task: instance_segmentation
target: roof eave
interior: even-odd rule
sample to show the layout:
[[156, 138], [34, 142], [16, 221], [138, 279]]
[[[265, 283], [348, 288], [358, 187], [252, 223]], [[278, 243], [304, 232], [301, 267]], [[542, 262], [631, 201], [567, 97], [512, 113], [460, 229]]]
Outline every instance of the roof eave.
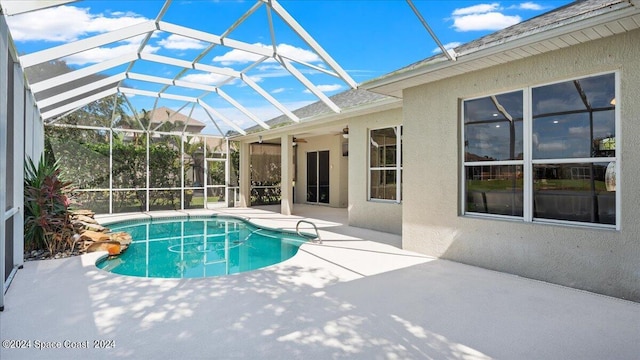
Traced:
[[[407, 88], [402, 83], [410, 79], [429, 74], [434, 74], [461, 64], [470, 63], [486, 57], [522, 47], [531, 45], [576, 31], [582, 30], [604, 24], [625, 17], [640, 13], [640, 8], [629, 2], [623, 2], [598, 10], [599, 14], [545, 30], [526, 35], [521, 35], [515, 39], [493, 44], [465, 53], [458, 53], [457, 61], [450, 61], [443, 55], [429, 59], [412, 67], [407, 67], [361, 84], [359, 88], [377, 93], [391, 96], [402, 97], [402, 92], [397, 91], [398, 86], [402, 89]], [[421, 84], [429, 83], [431, 81], [425, 81]], [[443, 79], [438, 77], [438, 81]]]
[[260, 137], [264, 140], [274, 139], [284, 135], [312, 129], [316, 129], [331, 125], [337, 122], [346, 122], [349, 118], [402, 107], [402, 99], [396, 98], [387, 98], [377, 101], [345, 109], [340, 113], [326, 113], [301, 119], [301, 122], [244, 135], [239, 134], [235, 136], [229, 137], [229, 140], [247, 142], [253, 142], [258, 141]]

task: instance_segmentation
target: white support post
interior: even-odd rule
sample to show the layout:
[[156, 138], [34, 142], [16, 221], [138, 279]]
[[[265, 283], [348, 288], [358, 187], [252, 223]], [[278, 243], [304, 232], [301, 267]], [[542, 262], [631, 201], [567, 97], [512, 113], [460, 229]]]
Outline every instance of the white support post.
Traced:
[[110, 129], [109, 134], [110, 134], [109, 141], [109, 214], [113, 214], [113, 179], [113, 142], [114, 134], [113, 129]]
[[146, 204], [145, 211], [149, 211], [150, 207], [150, 177], [151, 175], [149, 162], [150, 164], [150, 149], [151, 141], [150, 143], [151, 133], [147, 131], [146, 142]]
[[[226, 149], [226, 154], [225, 159], [226, 157], [225, 168], [225, 192], [227, 207], [234, 207], [236, 202], [230, 199], [235, 199], [235, 189], [234, 194], [230, 194], [229, 187], [231, 180], [231, 173], [230, 175], [231, 167], [231, 161], [230, 142], [228, 138], [225, 139]], [[206, 178], [208, 176], [205, 176], [205, 180]]]
[[203, 160], [204, 158], [203, 164], [204, 170], [203, 185], [204, 189], [203, 194], [203, 207], [208, 210], [208, 178], [207, 174], [209, 174], [209, 170], [208, 165], [209, 161], [208, 160], [209, 155], [207, 151], [206, 141], [205, 139], [205, 144], [203, 154]]
[[24, 170], [25, 149], [24, 144], [20, 139], [24, 139], [25, 129], [24, 130], [25, 118], [25, 86], [23, 73], [20, 67], [19, 63], [14, 63], [14, 89], [14, 103], [13, 107], [14, 111], [14, 133], [11, 135], [14, 139], [13, 156], [13, 163], [14, 167], [13, 172], [13, 205], [18, 211], [13, 217], [13, 265], [22, 268], [24, 260]]
[[[184, 163], [185, 155], [184, 150], [185, 152], [184, 145], [187, 138], [184, 134], [184, 130], [182, 134], [180, 137], [181, 141], [180, 148], [180, 152], [181, 160], [180, 158], [181, 170], [181, 177], [180, 202], [181, 202], [180, 209], [185, 210], [184, 206], [185, 202], [184, 194], [185, 192], [185, 173], [184, 169], [185, 169]], [[186, 128], [186, 123], [185, 126]]]
[[239, 151], [240, 151], [240, 172], [239, 176], [240, 198], [240, 207], [250, 207], [251, 180], [250, 165], [250, 143], [241, 142]]
[[0, 246], [0, 311], [4, 311], [5, 275], [5, 251], [6, 247], [5, 220], [6, 198], [7, 181], [6, 176], [7, 132], [8, 127], [7, 98], [8, 100], [7, 87], [8, 81], [7, 66], [9, 53], [8, 46], [8, 28], [5, 22], [5, 18], [0, 15], [0, 216]]
[[33, 135], [32, 135], [35, 124], [35, 101], [31, 93], [27, 93], [25, 101], [25, 119], [24, 126], [25, 130], [24, 137], [25, 161], [27, 156], [33, 159]]
[[291, 215], [293, 211], [293, 135], [282, 135], [281, 138], [281, 214], [286, 215]]
[[33, 158], [37, 165], [37, 163], [41, 156], [44, 152], [45, 133], [44, 132], [44, 122], [42, 118], [38, 113], [37, 107], [33, 107], [36, 114], [34, 114], [33, 129]]

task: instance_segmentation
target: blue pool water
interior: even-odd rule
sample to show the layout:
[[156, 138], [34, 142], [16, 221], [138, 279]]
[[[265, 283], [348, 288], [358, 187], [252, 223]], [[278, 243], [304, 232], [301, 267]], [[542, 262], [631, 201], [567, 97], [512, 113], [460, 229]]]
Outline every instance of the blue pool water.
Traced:
[[160, 220], [144, 220], [110, 224], [109, 227], [113, 232], [124, 231], [132, 234], [133, 242], [125, 252], [117, 257], [100, 261], [96, 265], [100, 268], [113, 273], [141, 277], [174, 278], [193, 278], [225, 275], [254, 270], [281, 262], [295, 255], [300, 245], [305, 242], [306, 238], [290, 233], [260, 228], [244, 220], [227, 217], [207, 217], [203, 218]]

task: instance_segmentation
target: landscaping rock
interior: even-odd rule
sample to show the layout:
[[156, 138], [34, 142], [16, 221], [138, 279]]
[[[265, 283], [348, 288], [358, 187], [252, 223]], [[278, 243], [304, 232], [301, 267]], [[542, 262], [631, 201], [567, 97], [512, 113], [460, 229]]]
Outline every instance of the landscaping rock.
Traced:
[[132, 242], [132, 238], [130, 234], [125, 232], [116, 232], [118, 233], [113, 233], [109, 234], [112, 241], [118, 241], [121, 245], [126, 246], [128, 247], [131, 243]]
[[[80, 226], [85, 229], [92, 231], [99, 232], [106, 232], [109, 230], [108, 229], [98, 224], [90, 224], [82, 222], [79, 222]], [[75, 228], [77, 223], [74, 224], [74, 230]]]
[[119, 255], [122, 248], [119, 242], [115, 241], [103, 241], [99, 242], [95, 242], [89, 246], [86, 250], [87, 253], [99, 251], [107, 251], [110, 256]]
[[79, 209], [71, 212], [71, 214], [72, 216], [79, 215], [87, 216], [91, 218], [94, 218], [95, 214], [93, 211], [86, 209]]
[[107, 241], [111, 240], [111, 236], [102, 232], [98, 232], [90, 230], [85, 230], [81, 235], [81, 239], [93, 241], [94, 242]]
[[93, 218], [88, 216], [82, 215], [78, 215], [74, 216], [74, 219], [82, 222], [86, 224], [98, 224], [98, 222]]
[[[71, 224], [64, 235], [70, 237], [73, 241], [72, 249], [52, 254], [45, 250], [41, 250], [25, 251], [23, 260], [28, 261], [50, 259], [58, 259], [90, 252], [99, 251], [107, 251], [110, 256], [118, 255], [125, 251], [132, 242], [131, 235], [125, 232], [110, 233], [109, 229], [101, 225], [94, 219], [95, 213], [90, 210], [76, 210], [70, 213]], [[64, 236], [57, 234], [53, 236]]]

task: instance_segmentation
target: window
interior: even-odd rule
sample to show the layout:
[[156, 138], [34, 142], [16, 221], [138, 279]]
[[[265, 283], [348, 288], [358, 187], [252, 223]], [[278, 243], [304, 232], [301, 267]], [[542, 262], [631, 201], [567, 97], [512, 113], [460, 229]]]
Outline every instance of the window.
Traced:
[[616, 224], [616, 190], [615, 181], [617, 158], [616, 145], [616, 75], [611, 73], [463, 101], [464, 176], [463, 195], [464, 212], [523, 218], [526, 221], [568, 221], [612, 226]]
[[369, 183], [370, 187], [369, 200], [389, 200], [397, 203], [401, 202], [402, 154], [402, 126], [396, 126], [379, 129], [370, 130], [369, 172]]

